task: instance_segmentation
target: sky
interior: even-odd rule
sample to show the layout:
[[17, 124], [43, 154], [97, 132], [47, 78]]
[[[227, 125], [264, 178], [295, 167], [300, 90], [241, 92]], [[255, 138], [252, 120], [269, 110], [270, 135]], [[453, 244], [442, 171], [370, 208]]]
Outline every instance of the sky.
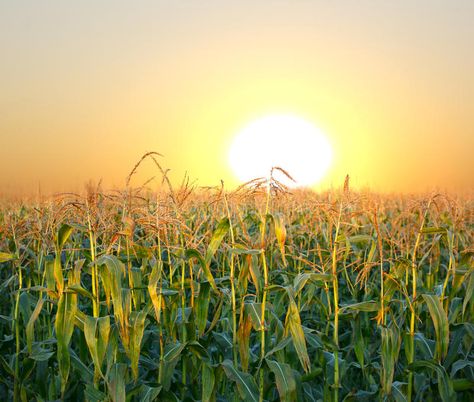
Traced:
[[[474, 4], [473, 0], [323, 1], [116, 1], [0, 1], [0, 195], [80, 191], [89, 180], [102, 182], [105, 188], [123, 187], [128, 174], [143, 153], [154, 150], [164, 155], [159, 160], [176, 183], [187, 173], [199, 186], [218, 185], [222, 178], [229, 187], [239, 184], [228, 163], [229, 148], [234, 137], [249, 123], [266, 115], [291, 114], [311, 122], [326, 135], [333, 148], [333, 164], [317, 188], [338, 187], [349, 173], [353, 186], [384, 192], [415, 192], [435, 189], [464, 192], [474, 188]], [[144, 163], [132, 184], [139, 185], [158, 173], [151, 162]]]

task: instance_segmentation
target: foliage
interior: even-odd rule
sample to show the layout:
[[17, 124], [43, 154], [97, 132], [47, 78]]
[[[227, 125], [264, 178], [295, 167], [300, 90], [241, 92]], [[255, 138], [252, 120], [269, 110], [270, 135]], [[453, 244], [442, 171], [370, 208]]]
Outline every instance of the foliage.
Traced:
[[121, 192], [105, 193], [91, 189], [85, 196], [71, 195], [41, 202], [3, 204], [0, 210], [0, 393], [2, 400], [56, 400], [123, 401], [182, 400], [193, 401], [240, 400], [327, 400], [473, 400], [474, 390], [474, 286], [472, 201], [437, 195], [430, 198], [353, 193], [347, 189], [325, 193], [271, 191], [273, 187], [255, 186], [228, 193], [220, 189], [192, 193], [187, 188], [156, 194], [129, 188]]

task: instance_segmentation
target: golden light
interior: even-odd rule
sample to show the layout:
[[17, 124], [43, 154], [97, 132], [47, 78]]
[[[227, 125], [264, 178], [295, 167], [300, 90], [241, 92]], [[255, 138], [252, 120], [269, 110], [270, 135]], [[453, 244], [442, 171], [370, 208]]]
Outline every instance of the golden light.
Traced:
[[284, 169], [296, 180], [295, 184], [281, 174], [275, 177], [287, 186], [309, 186], [317, 183], [323, 178], [330, 166], [332, 159], [332, 148], [327, 138], [322, 131], [306, 120], [292, 115], [270, 115], [252, 122], [236, 135], [231, 145], [229, 155], [229, 163], [235, 175], [240, 181], [245, 182], [258, 177], [267, 177], [272, 167], [279, 167]]

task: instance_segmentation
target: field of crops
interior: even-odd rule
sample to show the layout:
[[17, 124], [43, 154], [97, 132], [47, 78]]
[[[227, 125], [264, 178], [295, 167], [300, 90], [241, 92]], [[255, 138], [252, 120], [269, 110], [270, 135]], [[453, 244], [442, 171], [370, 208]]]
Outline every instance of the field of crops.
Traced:
[[0, 208], [0, 400], [176, 401], [222, 401], [226, 400], [265, 401], [361, 401], [384, 400], [407, 401], [474, 401], [474, 327], [473, 200], [437, 195], [422, 197], [373, 195], [345, 190], [323, 193], [267, 191], [252, 186], [231, 193], [215, 188], [192, 193], [187, 188], [156, 194], [131, 189], [105, 193], [92, 188], [83, 196], [69, 194], [47, 201], [3, 204]]

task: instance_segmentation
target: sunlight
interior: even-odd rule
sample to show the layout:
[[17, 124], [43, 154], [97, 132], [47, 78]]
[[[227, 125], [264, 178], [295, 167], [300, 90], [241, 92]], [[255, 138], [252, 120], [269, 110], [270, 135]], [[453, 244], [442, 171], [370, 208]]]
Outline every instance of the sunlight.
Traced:
[[272, 167], [280, 167], [284, 169], [294, 178], [295, 183], [288, 179], [281, 173], [276, 178], [284, 184], [293, 187], [298, 186], [308, 186], [318, 183], [326, 174], [331, 164], [332, 158], [332, 147], [324, 133], [309, 122], [299, 117], [288, 115], [271, 115], [252, 122], [236, 135], [231, 145], [229, 155], [229, 163], [236, 177], [242, 182], [246, 182], [255, 178], [268, 176]]

